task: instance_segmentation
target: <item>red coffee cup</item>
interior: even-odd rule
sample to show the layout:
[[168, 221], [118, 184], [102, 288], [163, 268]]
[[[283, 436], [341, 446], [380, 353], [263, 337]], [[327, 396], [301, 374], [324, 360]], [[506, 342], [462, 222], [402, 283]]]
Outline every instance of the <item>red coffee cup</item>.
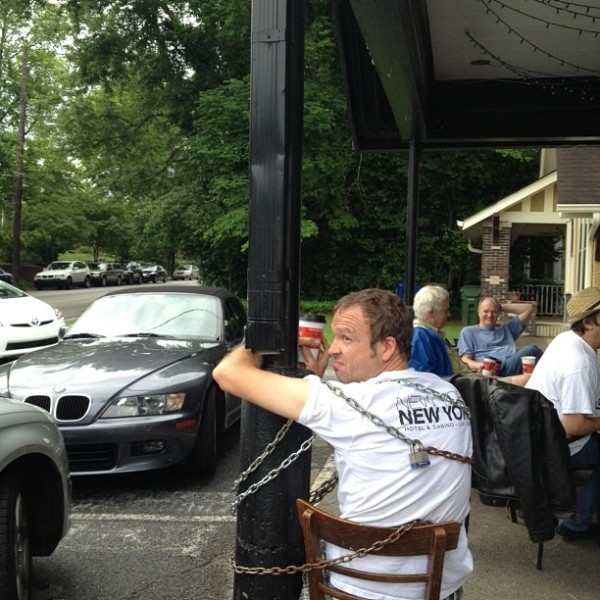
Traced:
[[[323, 335], [326, 319], [324, 315], [310, 314], [304, 314], [299, 316], [299, 325], [298, 338], [312, 338], [321, 340]], [[311, 348], [311, 352], [316, 359], [318, 356], [318, 348]], [[299, 347], [298, 352], [299, 361], [303, 361], [303, 356]]]
[[501, 362], [493, 357], [485, 357], [482, 364], [482, 375], [487, 376], [497, 376], [500, 370]]
[[534, 369], [536, 361], [536, 356], [523, 356], [522, 359], [522, 370], [523, 374], [531, 374]]

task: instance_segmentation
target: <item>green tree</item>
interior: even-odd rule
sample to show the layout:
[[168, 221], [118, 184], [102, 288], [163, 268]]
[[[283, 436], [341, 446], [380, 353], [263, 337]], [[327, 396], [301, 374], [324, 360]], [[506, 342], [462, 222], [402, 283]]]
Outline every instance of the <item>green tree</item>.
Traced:
[[[69, 67], [60, 49], [67, 33], [61, 14], [61, 7], [55, 3], [13, 0], [3, 4], [0, 13], [0, 74], [0, 208], [2, 212], [3, 238], [14, 248], [19, 241], [12, 239], [6, 228], [15, 222], [15, 231], [19, 230], [24, 259], [40, 260], [40, 253], [45, 258], [54, 254], [55, 236], [45, 230], [46, 221], [33, 214], [38, 208], [48, 215], [62, 212], [72, 196], [77, 196], [80, 182], [75, 163], [65, 154], [63, 133], [57, 126], [56, 115], [69, 94]], [[40, 239], [50, 239], [48, 250], [40, 252]], [[19, 114], [25, 116], [23, 131], [19, 131]], [[36, 224], [37, 230], [33, 232], [26, 229], [27, 222]], [[45, 203], [51, 204], [54, 199], [58, 199], [58, 206], [41, 206]], [[15, 207], [22, 207], [22, 215], [17, 211], [12, 212]], [[20, 96], [24, 90], [26, 97], [26, 105]], [[21, 251], [15, 261], [21, 263]], [[12, 266], [18, 272], [19, 263]], [[27, 61], [22, 60], [26, 51]], [[21, 151], [22, 159], [16, 160]], [[34, 245], [28, 248], [28, 240]]]

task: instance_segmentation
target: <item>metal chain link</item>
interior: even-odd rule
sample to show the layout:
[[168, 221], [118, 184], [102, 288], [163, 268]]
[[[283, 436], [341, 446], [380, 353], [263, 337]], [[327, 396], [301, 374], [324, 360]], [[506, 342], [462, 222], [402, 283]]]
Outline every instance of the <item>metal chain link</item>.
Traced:
[[313, 490], [311, 489], [310, 493], [309, 502], [313, 504], [317, 504], [329, 493], [334, 489], [337, 484], [338, 480], [338, 476], [335, 470], [330, 478], [322, 483], [322, 484]]
[[[331, 390], [333, 394], [342, 399], [351, 407], [365, 417], [375, 425], [384, 429], [391, 435], [407, 444], [412, 448], [419, 450], [423, 450], [433, 455], [441, 456], [449, 459], [473, 465], [474, 461], [472, 457], [466, 457], [459, 454], [441, 450], [431, 446], [425, 447], [420, 440], [410, 438], [401, 433], [397, 428], [387, 424], [378, 416], [370, 412], [363, 407], [354, 399], [344, 394], [340, 388], [331, 384], [327, 380], [322, 382]], [[454, 400], [419, 384], [409, 383], [394, 379], [382, 380], [388, 382], [396, 382], [407, 387], [413, 387], [418, 390], [432, 395], [459, 407], [463, 408], [462, 403]], [[467, 409], [466, 414], [469, 414]], [[464, 409], [467, 408], [465, 404]]]
[[302, 453], [310, 448], [316, 436], [313, 435], [303, 442], [297, 451], [294, 452], [284, 459], [281, 465], [273, 469], [257, 482], [252, 484], [243, 492], [237, 495], [231, 506], [232, 513], [234, 513], [239, 505], [245, 498], [258, 490], [272, 480], [283, 470], [293, 463]]
[[266, 446], [261, 454], [255, 458], [255, 459], [248, 467], [245, 471], [240, 474], [239, 478], [234, 481], [232, 488], [234, 492], [237, 492], [241, 483], [247, 479], [251, 473], [255, 471], [262, 463], [274, 450], [276, 446], [283, 438], [292, 425], [293, 421], [294, 420], [288, 419], [281, 428], [271, 442]]
[[326, 569], [339, 564], [350, 562], [356, 558], [361, 558], [373, 552], [377, 552], [387, 545], [394, 542], [417, 525], [425, 525], [431, 523], [427, 521], [416, 520], [401, 525], [393, 530], [388, 537], [382, 540], [375, 541], [371, 546], [358, 549], [350, 554], [345, 555], [332, 559], [319, 559], [318, 561], [301, 565], [289, 565], [285, 567], [247, 567], [236, 564], [233, 554], [230, 557], [230, 564], [236, 574], [261, 575], [290, 575], [300, 573], [305, 573], [317, 569]]

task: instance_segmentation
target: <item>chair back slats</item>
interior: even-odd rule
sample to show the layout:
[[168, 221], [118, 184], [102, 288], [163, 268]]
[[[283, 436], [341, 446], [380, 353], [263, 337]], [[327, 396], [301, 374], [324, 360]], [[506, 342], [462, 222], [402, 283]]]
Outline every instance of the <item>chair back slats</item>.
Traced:
[[[449, 522], [415, 526], [400, 537], [372, 553], [383, 556], [428, 556], [427, 571], [420, 573], [396, 574], [366, 572], [351, 568], [343, 563], [327, 567], [328, 571], [359, 579], [389, 583], [410, 583], [421, 582], [425, 584], [425, 600], [439, 600], [445, 552], [457, 548], [461, 524], [453, 521]], [[375, 542], [386, 540], [396, 527], [373, 527], [352, 522], [328, 513], [299, 498], [296, 505], [303, 534], [307, 563], [313, 563], [322, 558], [321, 540], [331, 543], [348, 550], [348, 554], [361, 548], [370, 548]], [[323, 569], [314, 569], [308, 572], [308, 577], [311, 600], [325, 600], [325, 594], [340, 600], [362, 600], [361, 598], [333, 587], [325, 579]]]

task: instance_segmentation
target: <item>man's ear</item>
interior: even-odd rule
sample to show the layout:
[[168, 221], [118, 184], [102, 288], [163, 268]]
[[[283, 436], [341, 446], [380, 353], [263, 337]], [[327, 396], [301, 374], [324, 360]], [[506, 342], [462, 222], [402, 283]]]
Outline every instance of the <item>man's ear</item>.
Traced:
[[595, 322], [595, 318], [591, 317], [587, 317], [582, 320], [582, 324], [584, 328], [585, 331], [588, 331], [592, 329], [597, 323]]
[[396, 351], [397, 347], [397, 343], [395, 338], [391, 336], [387, 336], [381, 343], [381, 358], [386, 362], [390, 360], [394, 355]]

